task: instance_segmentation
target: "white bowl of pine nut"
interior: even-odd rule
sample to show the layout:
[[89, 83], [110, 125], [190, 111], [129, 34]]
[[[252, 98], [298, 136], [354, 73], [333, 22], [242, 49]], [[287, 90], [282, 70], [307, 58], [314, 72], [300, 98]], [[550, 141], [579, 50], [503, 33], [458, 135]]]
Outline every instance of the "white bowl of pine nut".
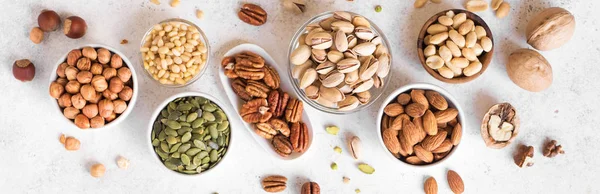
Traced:
[[210, 49], [207, 38], [201, 29], [193, 23], [187, 20], [176, 18], [163, 20], [150, 28], [145, 34], [141, 42], [140, 51], [143, 67], [147, 75], [152, 79], [164, 86], [171, 87], [184, 87], [194, 82], [202, 75], [209, 60], [209, 53]]

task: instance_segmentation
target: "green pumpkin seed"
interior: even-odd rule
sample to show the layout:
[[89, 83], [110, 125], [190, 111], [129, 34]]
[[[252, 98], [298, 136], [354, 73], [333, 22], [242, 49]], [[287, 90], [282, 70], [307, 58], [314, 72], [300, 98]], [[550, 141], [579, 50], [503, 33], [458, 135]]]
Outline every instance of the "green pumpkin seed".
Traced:
[[160, 140], [156, 139], [155, 138], [152, 142], [152, 145], [155, 147], [159, 145], [160, 145]]
[[358, 167], [360, 171], [366, 174], [371, 174], [375, 172], [375, 169], [369, 165], [367, 164], [361, 163], [363, 164], [359, 164]]
[[206, 164], [208, 164], [210, 161], [210, 157], [208, 156], [206, 157], [204, 157], [201, 162], [203, 165]]
[[180, 115], [177, 120], [180, 121], [181, 121], [185, 122], [187, 117], [185, 116], [187, 115]]
[[169, 113], [168, 110], [164, 110], [164, 108], [161, 112], [161, 116], [164, 117], [168, 117]]
[[194, 107], [190, 104], [179, 104], [176, 109], [180, 111], [188, 111], [192, 109], [190, 108]]
[[199, 167], [202, 168], [204, 170], [206, 170], [209, 166], [209, 164], [208, 163], [204, 163]]
[[193, 157], [192, 162], [195, 166], [196, 164], [196, 166], [201, 164], [201, 159], [203, 158], [199, 157], [200, 155], [201, 154], [197, 154], [197, 155]]
[[212, 150], [210, 153], [210, 161], [212, 162], [216, 162], [218, 158], [218, 154], [217, 150]]
[[180, 155], [182, 155], [178, 152], [176, 152], [170, 155], [172, 156], [170, 157], [175, 158], [180, 158]]
[[168, 120], [169, 119], [160, 119], [160, 121], [162, 124], [166, 124]]
[[192, 126], [190, 127], [195, 128], [199, 128], [203, 123], [204, 125], [205, 121], [203, 118], [198, 118], [200, 119], [197, 119], [192, 122]]
[[218, 110], [214, 112], [215, 120], [215, 122], [220, 123], [225, 120], [227, 119], [227, 118], [224, 112]]
[[193, 100], [189, 102], [193, 105], [194, 108], [200, 108], [200, 105], [198, 101], [197, 100]]
[[157, 154], [163, 161], [167, 159], [168, 159], [169, 155], [168, 157], [168, 154], [167, 154], [161, 150], [157, 148], [154, 149]]
[[207, 137], [206, 135], [203, 139], [203, 141], [206, 141], [211, 139], [211, 137], [209, 134]]
[[167, 143], [172, 145], [173, 144], [177, 143], [177, 139], [173, 136], [168, 136], [166, 139]]
[[205, 150], [206, 149], [206, 145], [204, 144], [205, 143], [199, 140], [194, 140], [193, 142], [195, 147], [201, 149], [201, 150]]
[[215, 140], [218, 138], [219, 134], [217, 129], [215, 125], [215, 127], [210, 126], [212, 127], [209, 127], [209, 132], [212, 139]]
[[183, 127], [191, 127], [191, 124], [187, 122], [180, 122], [180, 125]]
[[172, 170], [176, 170], [177, 168], [178, 167], [174, 164], [168, 161], [165, 161], [164, 164], [168, 169]]
[[167, 153], [169, 153], [169, 147], [167, 143], [168, 142], [161, 142], [160, 146], [162, 150], [163, 151]]
[[189, 155], [192, 156], [197, 154], [202, 151], [201, 149], [197, 148], [191, 148], [189, 149], [185, 152], [188, 156]]
[[205, 111], [212, 112], [216, 110], [217, 106], [216, 106], [212, 104], [204, 104], [202, 107], [203, 110]]
[[188, 122], [192, 122], [198, 118], [198, 113], [197, 113], [193, 112], [195, 113], [191, 113], [187, 115], [187, 119], [185, 120]]
[[221, 123], [217, 125], [217, 130], [220, 131], [224, 131], [229, 127], [229, 123], [228, 121], [225, 121], [221, 122]]
[[169, 153], [173, 153], [177, 151], [178, 149], [182, 144], [183, 143], [178, 143], [176, 144], [175, 144], [170, 148]]
[[208, 99], [201, 97], [196, 97], [196, 99], [199, 103], [199, 104], [203, 105], [207, 103], [208, 103]]
[[223, 136], [219, 136], [217, 139], [217, 143], [219, 146], [223, 146], [224, 144], [224, 137]]
[[190, 149], [192, 145], [190, 143], [186, 143], [184, 144], [183, 144], [179, 147], [178, 152], [185, 152], [189, 149]]
[[172, 120], [168, 120], [166, 124], [168, 126], [173, 129], [180, 129], [182, 127], [180, 123], [176, 121]]
[[169, 103], [169, 108], [172, 109], [176, 109], [177, 105], [175, 102], [179, 99], [177, 99], [175, 100], [174, 101]]
[[185, 154], [181, 154], [181, 160], [184, 165], [188, 165], [190, 164], [190, 160], [189, 156]]
[[165, 130], [163, 130], [159, 133], [158, 138], [159, 141], [164, 141], [166, 138], [166, 134]]
[[182, 170], [181, 172], [185, 173], [186, 174], [197, 174], [197, 171], [195, 170]]
[[192, 163], [191, 162], [189, 166], [188, 164], [185, 168], [186, 170], [190, 170], [194, 172], [195, 174], [196, 171], [195, 170], [198, 166]]
[[196, 171], [197, 173], [201, 173], [202, 172], [202, 168], [201, 167], [197, 167], [199, 168], [196, 168]]
[[200, 134], [204, 133], [204, 127], [198, 127], [200, 128], [193, 129], [192, 132], [193, 133]]
[[181, 142], [186, 143], [184, 142], [188, 142], [190, 140], [192, 135], [191, 132], [186, 132], [181, 138]]
[[168, 128], [164, 130], [166, 135], [171, 136], [178, 136], [178, 135], [177, 131], [173, 129]]
[[179, 166], [177, 166], [177, 171], [178, 171], [182, 172], [184, 169], [185, 168], [181, 165]]

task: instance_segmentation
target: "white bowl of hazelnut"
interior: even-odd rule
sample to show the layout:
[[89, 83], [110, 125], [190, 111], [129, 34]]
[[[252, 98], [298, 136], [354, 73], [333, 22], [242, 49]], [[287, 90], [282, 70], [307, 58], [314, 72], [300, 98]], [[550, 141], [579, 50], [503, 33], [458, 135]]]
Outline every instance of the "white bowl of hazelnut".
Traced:
[[52, 71], [49, 82], [49, 93], [53, 101], [56, 102], [56, 109], [66, 120], [81, 129], [90, 129], [109, 128], [123, 121], [128, 116], [136, 102], [138, 91], [137, 77], [135, 71], [131, 62], [126, 58], [124, 54], [111, 47], [95, 44], [90, 44], [71, 50], [59, 59]]

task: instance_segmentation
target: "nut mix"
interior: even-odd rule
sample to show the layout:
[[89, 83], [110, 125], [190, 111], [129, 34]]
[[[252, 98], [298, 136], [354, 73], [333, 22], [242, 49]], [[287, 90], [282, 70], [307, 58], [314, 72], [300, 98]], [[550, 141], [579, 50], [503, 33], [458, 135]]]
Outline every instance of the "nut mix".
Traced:
[[306, 33], [299, 37], [298, 47], [290, 54], [291, 71], [292, 75], [297, 81], [297, 86], [302, 89], [307, 97], [326, 107], [332, 108], [342, 111], [350, 111], [370, 102], [372, 88], [382, 88], [390, 70], [391, 59], [387, 49], [382, 42], [382, 38], [371, 27], [371, 23], [364, 17], [346, 12], [334, 12], [332, 16], [317, 23], [309, 24], [306, 28]]
[[[133, 80], [131, 79], [132, 73], [127, 64], [124, 63], [119, 55], [111, 52], [104, 48], [99, 48], [85, 47], [82, 49], [75, 49], [70, 51], [65, 61], [56, 69], [57, 80], [51, 83], [49, 91], [50, 95], [57, 100], [59, 106], [62, 110], [65, 117], [74, 121], [75, 125], [81, 129], [94, 128], [99, 128], [115, 119], [127, 109], [129, 102], [133, 95]], [[106, 77], [96, 73], [103, 70], [111, 69], [115, 71], [115, 77]]]
[[157, 23], [145, 37], [143, 45], [140, 50], [146, 71], [156, 80], [165, 85], [184, 85], [201, 72], [206, 64], [208, 57], [208, 49], [199, 30], [195, 27], [187, 23], [176, 21]]
[[[384, 108], [384, 113], [381, 124], [383, 141], [386, 147], [396, 158], [413, 165], [420, 165], [433, 163], [444, 158], [452, 151], [453, 147], [459, 144], [462, 136], [462, 128], [458, 118], [458, 110], [449, 106], [445, 98], [438, 92], [431, 90], [426, 90], [414, 89], [407, 93], [400, 94], [397, 101], [393, 101]], [[411, 99], [405, 99], [408, 94]]]
[[502, 103], [494, 105], [490, 108], [488, 112], [484, 115], [483, 120], [481, 126], [481, 134], [487, 147], [499, 149], [504, 147], [510, 144], [516, 137], [519, 132], [519, 119], [515, 108], [511, 104], [507, 103]]
[[445, 15], [440, 16], [435, 23], [427, 27], [427, 33], [423, 40], [425, 47], [423, 50], [426, 66], [436, 71], [443, 77], [449, 79], [465, 76], [467, 77], [472, 76], [480, 72], [484, 65], [479, 61], [481, 56], [492, 50], [493, 46], [492, 39], [489, 38], [485, 28], [477, 24], [472, 20], [467, 18], [467, 13], [460, 13], [456, 14], [452, 11], [448, 11]]
[[275, 151], [282, 157], [286, 157], [294, 152], [298, 153], [302, 153], [308, 149], [310, 137], [307, 125], [302, 122], [303, 106], [302, 101], [291, 97], [285, 92], [279, 89], [281, 82], [278, 72], [264, 61], [262, 57], [254, 53], [246, 51], [237, 54], [233, 56], [228, 56], [223, 59], [221, 63], [224, 75], [232, 79], [231, 86], [233, 91], [245, 102], [239, 110], [240, 115], [245, 122], [253, 125], [255, 133], [271, 142]]
[[227, 151], [229, 145], [230, 133], [230, 128], [227, 116], [219, 106], [204, 97], [184, 97], [178, 98], [169, 103], [160, 113], [153, 125], [153, 130], [150, 137], [156, 153], [167, 168], [185, 174], [197, 174], [212, 168], [218, 164]]

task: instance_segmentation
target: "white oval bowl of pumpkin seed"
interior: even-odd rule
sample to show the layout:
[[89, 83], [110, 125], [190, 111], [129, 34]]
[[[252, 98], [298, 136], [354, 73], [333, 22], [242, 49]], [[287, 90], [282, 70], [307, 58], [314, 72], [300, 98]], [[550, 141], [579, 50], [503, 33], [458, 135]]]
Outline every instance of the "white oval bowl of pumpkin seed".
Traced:
[[169, 171], [179, 175], [189, 176], [205, 174], [215, 168], [225, 157], [229, 148], [231, 140], [231, 124], [227, 116], [232, 114], [222, 103], [212, 96], [198, 92], [182, 92], [174, 95], [163, 101], [153, 113], [148, 127], [147, 140], [149, 144], [148, 148], [159, 164]]

